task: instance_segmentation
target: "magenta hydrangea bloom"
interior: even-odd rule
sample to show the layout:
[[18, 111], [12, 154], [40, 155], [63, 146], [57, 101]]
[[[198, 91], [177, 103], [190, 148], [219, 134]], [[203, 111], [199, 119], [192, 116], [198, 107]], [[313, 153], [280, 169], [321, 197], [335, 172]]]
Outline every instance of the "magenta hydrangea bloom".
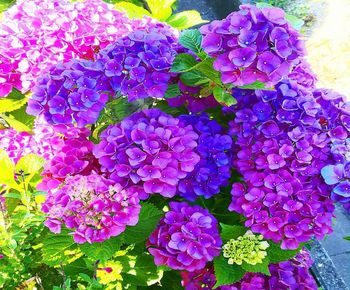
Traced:
[[200, 156], [200, 160], [197, 164], [192, 172], [188, 174], [186, 178], [182, 179], [179, 183], [178, 189], [181, 196], [191, 201], [195, 200], [200, 196], [207, 198], [209, 198], [220, 192], [220, 188], [228, 185], [228, 182], [231, 176], [232, 158], [231, 152], [232, 144], [232, 138], [224, 132], [223, 127], [214, 120], [210, 120], [208, 115], [204, 113], [200, 115], [183, 115], [178, 118], [186, 124], [192, 125], [195, 131], [199, 135], [198, 144], [194, 151]]
[[204, 209], [199, 206], [190, 206], [184, 202], [169, 202], [169, 210], [160, 221], [157, 227], [150, 237], [147, 244], [149, 252], [154, 256], [155, 265], [165, 265], [176, 270], [185, 270], [191, 272], [196, 270], [203, 269], [208, 261], [212, 261], [214, 257], [219, 256], [222, 243], [219, 233], [217, 220], [209, 213], [207, 209]]
[[109, 126], [100, 136], [100, 143], [96, 145], [93, 151], [101, 166], [101, 170], [111, 179], [123, 185], [130, 184], [139, 185], [143, 187], [144, 191], [142, 198], [147, 198], [149, 194], [158, 193], [166, 197], [172, 197], [176, 194], [177, 186], [180, 180], [186, 177], [188, 173], [193, 171], [200, 158], [194, 149], [197, 145], [198, 134], [194, 131], [192, 126], [186, 124], [178, 119], [164, 113], [158, 109], [151, 109], [138, 112], [131, 115], [118, 124]]
[[33, 90], [33, 94], [28, 102], [27, 113], [35, 116], [39, 115], [43, 115], [48, 123], [53, 124], [71, 124], [76, 122], [79, 127], [83, 127], [88, 124], [92, 124], [96, 122], [102, 110], [109, 99], [114, 93], [108, 82], [108, 80], [104, 75], [103, 64], [99, 61], [77, 60], [73, 60], [64, 64], [60, 63], [50, 69], [49, 73], [39, 78], [37, 83]]
[[[30, 1], [20, 0], [4, 13], [3, 19], [0, 24], [0, 97], [4, 97], [10, 93], [13, 87], [24, 93], [30, 90], [39, 76], [48, 71], [50, 67], [61, 61], [65, 62], [75, 58], [84, 59], [92, 59], [95, 52], [129, 33], [133, 28], [132, 22], [120, 12], [115, 10], [112, 5], [105, 3], [101, 0], [89, 0], [73, 2], [66, 0], [38, 0]], [[136, 27], [140, 26], [143, 22], [137, 21]]]
[[239, 86], [253, 83], [257, 81], [263, 82], [269, 85], [274, 85], [290, 72], [291, 68], [295, 65], [299, 58], [305, 55], [304, 48], [299, 33], [288, 24], [283, 10], [275, 7], [258, 8], [253, 5], [241, 5], [239, 11], [231, 13], [227, 18], [220, 21], [214, 21], [207, 25], [202, 26], [200, 30], [203, 35], [202, 46], [205, 52], [216, 59], [214, 63], [214, 68], [221, 72], [221, 78], [224, 83], [231, 83]]
[[[318, 289], [317, 283], [309, 271], [309, 269], [313, 263], [309, 254], [309, 253], [304, 250], [292, 259], [278, 264], [269, 264], [269, 270], [272, 276], [268, 276], [257, 273], [246, 273], [244, 277], [238, 282], [231, 285], [227, 285], [221, 286], [215, 289], [222, 290], [264, 290], [268, 289], [289, 290], [296, 290], [303, 289], [314, 290]], [[214, 273], [213, 268], [206, 268], [201, 270], [192, 272], [181, 272], [182, 279], [182, 285], [187, 290], [206, 290], [213, 289], [216, 282], [216, 278]]]
[[165, 24], [149, 22], [149, 24], [132, 32], [126, 36], [118, 40], [99, 53], [98, 59], [104, 63], [104, 69], [106, 77], [110, 78], [111, 85], [115, 91], [127, 96], [129, 101], [146, 98], [163, 98], [168, 87], [168, 82], [174, 74], [170, 72], [170, 68], [177, 53], [178, 45], [178, 41], [173, 29]]
[[[87, 139], [88, 130], [80, 130], [77, 136], [74, 132], [66, 135], [69, 137], [64, 137], [64, 142], [52, 158], [44, 165], [44, 169], [42, 173], [43, 178], [42, 182], [38, 185], [38, 189], [47, 191], [58, 187], [68, 176], [81, 175], [88, 175], [94, 172], [99, 172], [99, 165], [92, 152], [94, 145], [92, 142]], [[63, 133], [66, 129], [65, 128], [57, 128], [62, 130]]]
[[246, 184], [234, 183], [232, 189], [232, 202], [229, 209], [242, 214], [247, 217], [245, 225], [251, 228], [253, 232], [261, 233], [266, 238], [280, 243], [283, 249], [296, 249], [300, 243], [308, 241], [314, 236], [319, 239], [332, 232], [332, 221], [334, 206], [329, 196], [330, 187], [325, 184], [321, 177], [321, 169], [332, 162], [329, 136], [320, 123], [323, 105], [307, 90], [303, 84], [298, 84], [299, 78], [293, 80], [291, 75], [291, 80], [283, 81], [276, 85], [276, 91], [265, 91], [249, 92], [237, 90], [235, 96], [238, 101], [235, 111], [236, 115], [235, 120], [231, 124], [231, 132], [237, 139], [233, 150], [238, 154], [233, 164], [242, 177]]
[[62, 187], [54, 191], [49, 192], [46, 200], [42, 206], [43, 212], [48, 214], [46, 221], [43, 223], [54, 233], [61, 233], [62, 224], [73, 231], [73, 237], [75, 242], [80, 244], [86, 242], [90, 243], [101, 242], [118, 235], [125, 231], [126, 226], [135, 226], [138, 222], [138, 218], [141, 206], [140, 207], [137, 189], [133, 187], [124, 188], [120, 185], [105, 179], [97, 174], [87, 175], [88, 176], [77, 175], [66, 178]]

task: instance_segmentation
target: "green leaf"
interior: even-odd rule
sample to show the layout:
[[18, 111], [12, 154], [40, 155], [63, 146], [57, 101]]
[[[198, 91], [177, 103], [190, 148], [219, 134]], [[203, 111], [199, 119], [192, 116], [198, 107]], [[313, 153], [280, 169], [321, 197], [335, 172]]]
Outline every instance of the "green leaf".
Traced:
[[169, 18], [172, 14], [172, 5], [177, 1], [175, 0], [146, 0], [146, 2], [151, 12], [152, 16], [153, 17], [159, 20], [165, 20]]
[[10, 114], [13, 118], [27, 126], [30, 129], [32, 129], [34, 125], [34, 123], [35, 117], [27, 114], [26, 111], [27, 106], [25, 105], [22, 106], [22, 107], [16, 110], [11, 112]]
[[37, 155], [33, 154], [28, 154], [24, 156], [17, 162], [15, 169], [16, 173], [18, 173], [21, 171], [23, 171], [25, 175], [25, 179], [26, 183], [30, 183], [28, 182], [33, 178], [35, 174], [39, 173], [45, 163], [45, 159]]
[[214, 58], [210, 58], [208, 57], [197, 64], [194, 68], [194, 69], [202, 74], [206, 78], [215, 83], [221, 85], [222, 83], [221, 81], [219, 72], [214, 69], [213, 66]]
[[124, 242], [130, 244], [142, 242], [146, 240], [152, 232], [158, 223], [160, 218], [163, 214], [163, 212], [153, 205], [148, 203], [142, 203], [141, 211], [139, 217], [139, 221], [137, 225], [132, 227], [132, 226], [127, 227], [126, 231], [124, 233]]
[[294, 250], [282, 250], [280, 246], [280, 244], [273, 243], [272, 241], [268, 241], [270, 246], [266, 250], [270, 263], [277, 263], [288, 260], [298, 254], [303, 246], [302, 244], [298, 249]]
[[180, 79], [185, 85], [192, 86], [196, 86], [201, 84], [208, 83], [208, 79], [206, 79], [203, 75], [198, 72], [194, 71], [191, 71], [183, 73], [180, 75]]
[[189, 11], [185, 11], [177, 13], [171, 16], [167, 21], [168, 24], [180, 30], [186, 29], [200, 24], [206, 23], [208, 22], [207, 20], [203, 20], [199, 12], [195, 10], [187, 10]]
[[238, 281], [244, 276], [245, 272], [241, 267], [235, 264], [231, 265], [228, 264], [226, 259], [221, 255], [220, 256], [215, 258], [214, 261], [214, 268], [215, 274], [217, 281], [214, 287], [215, 288], [216, 288], [223, 285], [228, 285], [233, 284]]
[[83, 274], [88, 275], [92, 275], [93, 273], [93, 271], [89, 270], [84, 259], [82, 257], [65, 266], [64, 267], [64, 271], [68, 274], [72, 276], [75, 275]]
[[260, 90], [274, 90], [274, 88], [267, 88], [264, 83], [257, 81], [256, 82], [246, 85], [237, 87], [241, 89]]
[[131, 3], [123, 1], [115, 4], [116, 9], [125, 13], [128, 17], [132, 19], [135, 18], [141, 18], [144, 16], [150, 16], [151, 18], [151, 14], [145, 9], [141, 7]]
[[112, 257], [115, 253], [115, 252], [119, 250], [122, 243], [122, 239], [120, 235], [119, 237], [113, 237], [101, 243], [92, 243], [94, 244], [85, 243], [79, 246], [80, 250], [90, 258], [94, 260], [99, 260], [103, 263], [105, 262]]
[[193, 56], [188, 54], [182, 53], [183, 54], [178, 54], [175, 58], [170, 71], [173, 72], [183, 72], [190, 71], [198, 63]]
[[173, 84], [169, 85], [164, 97], [167, 99], [170, 98], [174, 98], [180, 96], [181, 94], [180, 90], [177, 84]]
[[272, 7], [274, 6], [266, 2], [259, 2], [255, 4], [257, 6], [255, 7], [261, 8]]
[[0, 117], [8, 123], [8, 125], [17, 131], [22, 132], [31, 132], [31, 128], [29, 127], [25, 124], [17, 120], [12, 116], [8, 116], [4, 114], [0, 114]]
[[191, 30], [187, 30], [181, 33], [179, 40], [180, 44], [184, 47], [189, 49], [196, 53], [198, 53], [202, 52], [201, 44], [202, 40], [202, 35], [199, 31], [198, 29], [189, 29]]
[[262, 261], [262, 262], [255, 265], [252, 265], [245, 262], [243, 262], [241, 266], [244, 270], [248, 272], [261, 273], [269, 276], [271, 275], [268, 267], [269, 263], [269, 260], [266, 256]]
[[230, 240], [231, 239], [235, 239], [239, 237], [239, 236], [243, 236], [247, 231], [247, 230], [245, 227], [236, 225], [232, 225], [220, 224], [222, 230], [220, 235], [224, 243]]
[[287, 14], [286, 13], [286, 18], [287, 20], [293, 28], [299, 31], [300, 31], [303, 25], [304, 25], [304, 21], [301, 19], [293, 15]]
[[46, 264], [50, 266], [57, 266], [61, 264], [65, 265], [73, 262], [82, 256], [82, 255], [73, 239], [72, 235], [69, 235], [69, 231], [63, 228], [60, 234], [54, 234], [49, 232], [44, 238], [42, 243], [43, 243], [42, 251], [43, 261]]
[[342, 239], [349, 241], [350, 241], [350, 236], [347, 236]]
[[14, 176], [15, 168], [14, 164], [9, 157], [6, 151], [2, 149], [0, 149], [0, 173], [1, 171], [0, 178], [0, 184], [4, 184], [14, 188], [18, 188], [18, 186], [14, 179]]
[[[144, 286], [149, 286], [155, 284], [160, 281], [163, 275], [163, 271], [157, 268], [154, 262], [153, 256], [148, 254], [144, 253], [137, 257], [136, 262], [134, 267], [129, 271], [127, 276], [133, 285]], [[127, 275], [123, 275], [123, 277]]]
[[219, 103], [227, 106], [231, 106], [237, 103], [236, 99], [224, 89], [222, 87], [218, 87], [218, 86], [214, 88], [213, 93], [214, 97]]
[[5, 98], [0, 98], [0, 113], [10, 112], [16, 110], [20, 108], [25, 104], [26, 104], [27, 100], [26, 96], [16, 89], [13, 88], [11, 93]]

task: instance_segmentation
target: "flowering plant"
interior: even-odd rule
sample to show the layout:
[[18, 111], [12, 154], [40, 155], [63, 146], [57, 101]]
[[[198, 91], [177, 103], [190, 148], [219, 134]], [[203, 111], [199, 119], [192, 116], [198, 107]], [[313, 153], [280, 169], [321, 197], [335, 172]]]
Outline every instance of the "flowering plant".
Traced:
[[[148, 17], [133, 20], [113, 7], [97, 0], [70, 3], [65, 0], [46, 0], [35, 2], [20, 1], [6, 12], [0, 26], [0, 115], [4, 129], [0, 131], [0, 287], [30, 287], [62, 289], [142, 289], [146, 287], [175, 289], [317, 289], [317, 284], [309, 272], [312, 262], [306, 248], [312, 239], [321, 239], [332, 232], [332, 218], [336, 201], [350, 211], [350, 105], [343, 96], [329, 90], [316, 88], [316, 78], [307, 63], [301, 36], [284, 10], [266, 5], [242, 5], [225, 19], [180, 32], [173, 27]], [[171, 16], [173, 0], [164, 11], [158, 11], [154, 1], [148, 0], [150, 14], [175, 26], [181, 14]], [[131, 7], [129, 2], [122, 2], [116, 8]], [[186, 22], [176, 27], [183, 28], [190, 24]]]

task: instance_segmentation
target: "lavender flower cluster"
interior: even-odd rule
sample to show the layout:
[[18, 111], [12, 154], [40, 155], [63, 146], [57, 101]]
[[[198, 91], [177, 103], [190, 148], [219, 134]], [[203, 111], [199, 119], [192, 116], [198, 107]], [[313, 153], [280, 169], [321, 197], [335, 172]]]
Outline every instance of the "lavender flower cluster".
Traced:
[[[246, 273], [244, 277], [238, 282], [231, 285], [221, 286], [215, 289], [224, 290], [249, 290], [253, 289], [260, 290], [270, 289], [287, 290], [292, 290], [305, 289], [314, 290], [319, 289], [313, 277], [308, 271], [312, 263], [309, 253], [304, 250], [292, 259], [278, 264], [273, 264], [269, 265], [269, 270], [272, 276], [267, 276], [257, 273]], [[198, 289], [208, 290], [212, 289], [217, 281], [212, 268], [204, 268], [204, 269], [192, 272], [181, 272], [182, 279], [182, 284], [186, 290], [200, 290]]]
[[193, 151], [197, 144], [198, 136], [191, 125], [188, 125], [178, 119], [168, 115], [157, 109], [148, 109], [133, 114], [118, 124], [109, 126], [100, 136], [101, 142], [95, 146], [94, 153], [101, 166], [101, 170], [106, 173], [109, 178], [124, 185], [129, 184], [140, 185], [144, 191], [143, 198], [147, 198], [151, 194], [158, 193], [166, 197], [173, 197], [177, 191], [177, 186], [180, 180], [186, 177], [188, 173], [192, 172], [201, 157]]
[[197, 206], [190, 206], [185, 202], [169, 202], [169, 210], [161, 220], [154, 232], [150, 235], [147, 246], [150, 253], [154, 256], [155, 265], [165, 265], [173, 269], [180, 270], [186, 270], [190, 272], [204, 268], [208, 261], [212, 261], [214, 257], [219, 256], [222, 243], [218, 229], [218, 224], [215, 218], [207, 210]]
[[285, 13], [282, 9], [273, 7], [258, 8], [252, 5], [240, 5], [240, 11], [231, 13], [226, 19], [219, 21], [214, 21], [207, 25], [201, 27], [200, 30], [204, 37], [202, 43], [202, 47], [206, 53], [215, 58], [214, 68], [222, 73], [222, 83], [231, 83], [239, 86], [253, 83], [257, 81], [263, 82], [272, 85], [278, 82], [289, 73], [294, 64], [304, 53], [303, 43], [299, 38], [299, 33], [290, 26], [285, 17]]
[[244, 91], [236, 91], [235, 95], [239, 104], [235, 109], [236, 116], [231, 125], [231, 132], [236, 138], [234, 150], [237, 154], [237, 159], [233, 161], [235, 168], [241, 173], [246, 184], [234, 183], [232, 189], [232, 202], [229, 208], [247, 217], [245, 224], [255, 232], [260, 233], [266, 238], [277, 242], [282, 241], [281, 248], [286, 249], [296, 249], [301, 242], [305, 242], [316, 236], [319, 240], [332, 231], [332, 215], [334, 207], [329, 195], [329, 187], [324, 184], [321, 177], [321, 169], [332, 161], [329, 143], [329, 135], [320, 122], [320, 115], [324, 106], [305, 88], [304, 83], [297, 83], [301, 78], [290, 75], [291, 80], [285, 80], [276, 85], [276, 91], [260, 91], [248, 93]]
[[74, 230], [73, 235], [75, 243], [85, 243], [102, 242], [125, 231], [126, 226], [132, 226], [137, 225], [140, 208], [137, 189], [132, 187], [124, 188], [120, 185], [105, 179], [99, 175], [93, 174], [85, 176], [79, 175], [69, 177], [65, 180], [64, 185], [55, 191], [49, 193], [45, 202], [42, 207], [43, 212], [49, 214], [44, 224], [54, 233], [61, 233], [62, 223], [68, 228]]

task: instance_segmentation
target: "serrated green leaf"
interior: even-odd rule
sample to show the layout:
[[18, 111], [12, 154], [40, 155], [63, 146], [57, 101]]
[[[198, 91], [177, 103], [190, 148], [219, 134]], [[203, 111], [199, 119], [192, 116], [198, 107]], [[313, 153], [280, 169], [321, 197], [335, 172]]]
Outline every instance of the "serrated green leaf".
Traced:
[[282, 250], [280, 246], [280, 244], [273, 243], [272, 241], [268, 241], [270, 246], [266, 250], [268, 258], [271, 264], [272, 263], [277, 263], [288, 260], [298, 254], [303, 246], [302, 244], [298, 249], [294, 250]]
[[183, 31], [180, 36], [179, 41], [182, 46], [191, 50], [196, 53], [198, 53], [202, 52], [201, 41], [202, 43], [202, 35], [199, 31], [198, 29], [188, 29], [190, 30]]
[[31, 132], [31, 128], [29, 127], [25, 124], [15, 119], [14, 117], [5, 115], [6, 114], [0, 114], [0, 118], [1, 118], [7, 122], [9, 126], [19, 132]]
[[257, 263], [256, 265], [252, 265], [245, 262], [243, 262], [241, 266], [244, 270], [248, 272], [261, 273], [269, 276], [271, 275], [268, 267], [269, 263], [269, 260], [266, 256], [262, 261], [261, 263]]
[[181, 94], [179, 87], [177, 84], [172, 84], [170, 85], [169, 85], [164, 97], [165, 99], [174, 98], [180, 96]]
[[221, 233], [220, 235], [224, 243], [230, 240], [231, 239], [235, 239], [239, 237], [239, 236], [243, 236], [247, 231], [247, 230], [245, 227], [236, 225], [232, 225], [220, 224], [221, 228]]
[[93, 275], [93, 271], [89, 270], [84, 259], [82, 257], [63, 267], [65, 272], [71, 276], [80, 274], [91, 275], [91, 276]]
[[16, 120], [20, 122], [25, 125], [31, 130], [33, 129], [35, 117], [27, 114], [26, 111], [27, 106], [25, 105], [22, 106], [22, 107], [16, 110], [12, 111], [11, 111], [10, 115]]
[[203, 75], [198, 72], [194, 71], [191, 71], [183, 73], [180, 75], [180, 79], [185, 85], [192, 86], [196, 86], [202, 84], [208, 83], [208, 79], [206, 79]]
[[198, 63], [193, 56], [185, 53], [181, 53], [183, 54], [178, 54], [175, 58], [170, 71], [173, 72], [178, 72], [178, 73], [190, 71]]
[[220, 286], [233, 284], [238, 281], [244, 276], [245, 272], [241, 267], [235, 264], [234, 265], [230, 265], [228, 264], [226, 259], [221, 255], [220, 256], [215, 258], [214, 261], [214, 270], [217, 281], [215, 285], [214, 284], [214, 289]]
[[145, 0], [151, 12], [152, 16], [153, 17], [159, 20], [163, 21], [169, 18], [172, 14], [172, 5], [177, 1], [175, 0]]
[[171, 16], [167, 21], [168, 24], [180, 30], [186, 29], [200, 24], [206, 23], [208, 22], [207, 20], [203, 20], [199, 12], [195, 10], [187, 10], [189, 11], [185, 11], [177, 13]]
[[132, 19], [135, 18], [141, 18], [145, 16], [153, 16], [147, 10], [141, 7], [131, 3], [123, 1], [124, 2], [119, 2], [115, 4], [116, 9], [125, 13], [128, 17]]
[[113, 237], [101, 243], [92, 243], [94, 244], [85, 243], [79, 246], [82, 252], [90, 258], [94, 260], [99, 260], [103, 263], [105, 262], [112, 257], [115, 253], [115, 252], [119, 250], [122, 243], [122, 238], [123, 237], [119, 236], [117, 237]]
[[43, 243], [42, 251], [43, 261], [46, 264], [50, 266], [57, 266], [61, 264], [66, 265], [73, 262], [82, 256], [81, 252], [78, 248], [76, 243], [74, 241], [72, 235], [69, 235], [69, 231], [63, 228], [60, 234], [54, 234], [49, 232], [44, 238], [42, 243]]
[[222, 84], [221, 81], [219, 72], [214, 69], [213, 67], [214, 59], [208, 57], [197, 64], [193, 69], [197, 71], [203, 75], [207, 79], [208, 79], [213, 82], [220, 85]]
[[213, 89], [213, 93], [214, 97], [219, 103], [224, 105], [227, 106], [231, 106], [237, 103], [236, 99], [229, 93], [224, 89], [222, 87], [218, 87], [218, 86]]
[[158, 223], [160, 219], [163, 214], [163, 212], [153, 205], [148, 203], [142, 203], [142, 207], [140, 212], [138, 225], [134, 226], [129, 226], [124, 233], [124, 243], [130, 244], [142, 242], [146, 240], [152, 232]]
[[17, 89], [13, 89], [11, 93], [6, 97], [4, 98], [0, 98], [0, 113], [10, 112], [16, 110], [20, 108], [25, 104], [27, 103], [27, 99], [25, 95], [24, 95], [19, 91]]

